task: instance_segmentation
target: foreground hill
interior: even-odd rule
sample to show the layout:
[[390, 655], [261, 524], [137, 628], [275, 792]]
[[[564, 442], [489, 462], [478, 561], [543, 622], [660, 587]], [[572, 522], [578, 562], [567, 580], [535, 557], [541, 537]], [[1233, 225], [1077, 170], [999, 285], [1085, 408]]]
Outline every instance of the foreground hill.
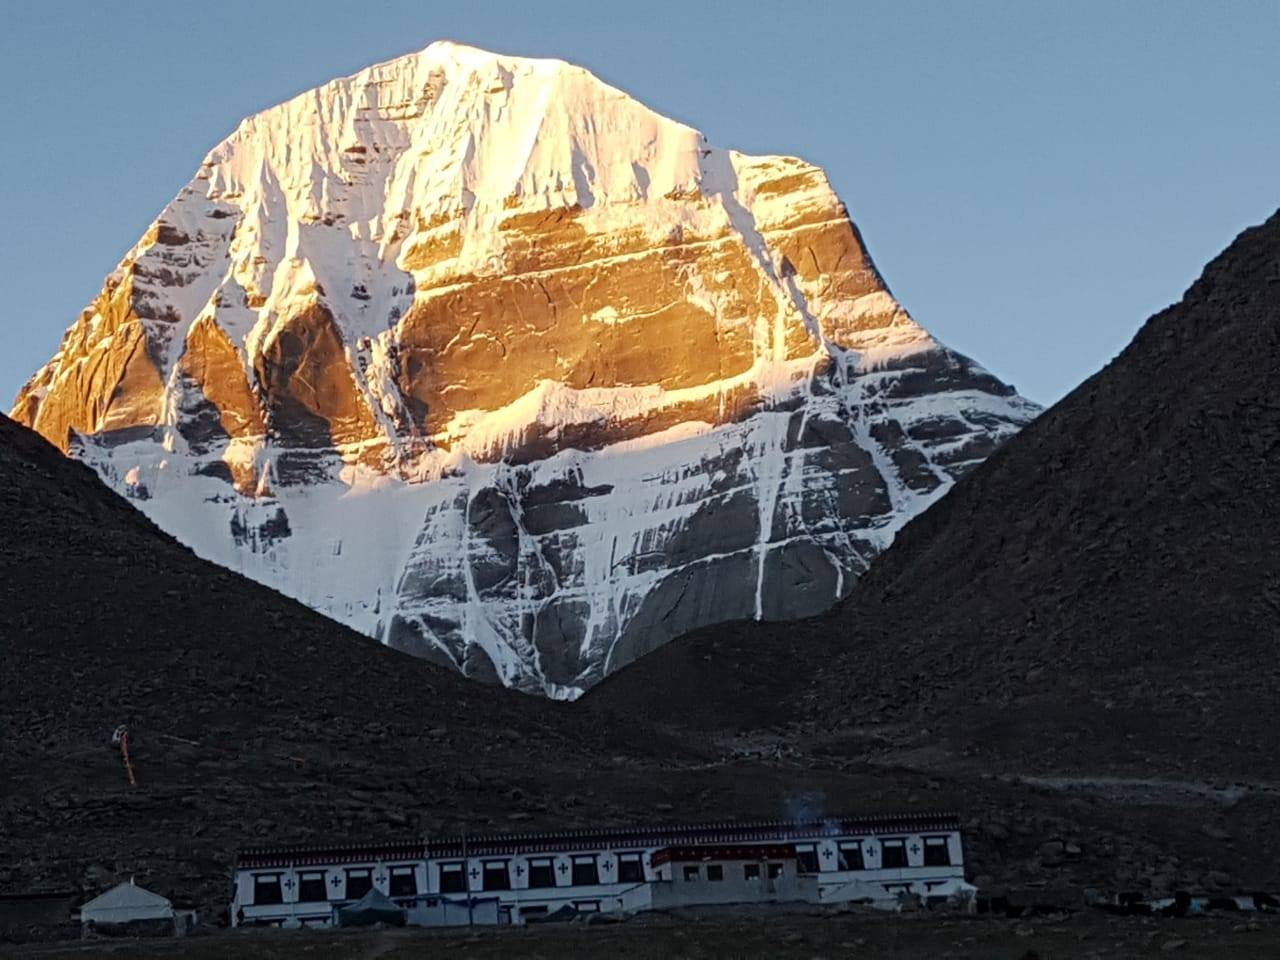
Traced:
[[[592, 800], [601, 788], [633, 798], [632, 810], [651, 810], [660, 787], [647, 778], [608, 766], [607, 759], [623, 748], [638, 766], [659, 755], [677, 763], [682, 751], [658, 739], [615, 743], [616, 728], [587, 721], [570, 727], [556, 704], [472, 683], [454, 673], [388, 649], [272, 591], [194, 556], [102, 484], [90, 469], [66, 458], [39, 436], [0, 416], [0, 511], [7, 523], [0, 547], [0, 723], [5, 731], [0, 809], [0, 892], [67, 886], [92, 888], [131, 875], [197, 898], [208, 911], [224, 904], [226, 869], [237, 845], [256, 841], [389, 835], [407, 836], [466, 824], [500, 830], [510, 816], [572, 822], [592, 802], [598, 817], [620, 814], [612, 799]], [[111, 732], [126, 723], [139, 786], [130, 789]], [[581, 781], [588, 762], [600, 768], [593, 784]]]
[[810, 616], [837, 601], [900, 527], [1035, 415], [1039, 408], [918, 326], [887, 289], [845, 207], [820, 168], [789, 156], [752, 157], [721, 148], [569, 63], [504, 56], [444, 42], [331, 82], [245, 120], [208, 157], [115, 270], [16, 400], [12, 416], [95, 468], [107, 482], [198, 554], [256, 578], [360, 631], [478, 678], [567, 699], [672, 637], [713, 621]]

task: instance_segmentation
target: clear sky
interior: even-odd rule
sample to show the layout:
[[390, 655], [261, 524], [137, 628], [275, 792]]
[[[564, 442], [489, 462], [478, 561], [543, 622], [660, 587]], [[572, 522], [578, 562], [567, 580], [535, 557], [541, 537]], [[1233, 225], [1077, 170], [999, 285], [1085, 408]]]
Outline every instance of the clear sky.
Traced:
[[192, 176], [205, 153], [245, 116], [336, 76], [446, 38], [514, 54], [556, 56], [581, 64], [661, 112], [702, 129], [713, 143], [752, 152], [794, 153], [825, 166], [895, 294], [924, 326], [1042, 403], [1054, 401], [1116, 354], [1148, 315], [1178, 298], [1203, 265], [1239, 231], [1280, 207], [1280, 1], [1117, 2], [845, 2], [680, 0], [613, 3], [350, 0], [223, 0], [193, 3], [178, 0], [7, 3], [0, 24], [3, 136], [0, 142], [0, 281], [0, 406], [56, 350], [61, 334], [158, 212]]

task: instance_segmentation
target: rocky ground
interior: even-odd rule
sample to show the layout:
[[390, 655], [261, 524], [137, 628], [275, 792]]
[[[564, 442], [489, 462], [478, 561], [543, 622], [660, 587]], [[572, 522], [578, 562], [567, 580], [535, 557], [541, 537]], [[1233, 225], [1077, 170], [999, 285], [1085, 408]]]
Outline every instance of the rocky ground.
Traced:
[[248, 960], [336, 960], [350, 958], [405, 960], [447, 951], [449, 957], [486, 958], [506, 957], [559, 958], [564, 956], [623, 958], [805, 958], [951, 958], [955, 960], [1087, 960], [1105, 957], [1183, 957], [1212, 960], [1276, 956], [1280, 951], [1280, 922], [1273, 916], [1243, 914], [1190, 919], [1111, 918], [1095, 912], [1020, 920], [928, 915], [886, 917], [862, 915], [713, 918], [658, 917], [619, 924], [467, 931], [385, 930], [368, 931], [224, 933], [184, 940], [104, 942], [0, 948], [0, 957], [28, 960], [76, 960], [100, 957], [191, 958], [239, 957]]

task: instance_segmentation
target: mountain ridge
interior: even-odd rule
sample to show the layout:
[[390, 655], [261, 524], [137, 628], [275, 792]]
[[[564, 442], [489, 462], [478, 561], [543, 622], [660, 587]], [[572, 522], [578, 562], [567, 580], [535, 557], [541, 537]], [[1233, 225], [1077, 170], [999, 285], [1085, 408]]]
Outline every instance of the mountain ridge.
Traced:
[[479, 677], [566, 699], [689, 628], [735, 615], [781, 620], [821, 610], [841, 596], [901, 525], [1035, 415], [1038, 407], [925, 332], [893, 298], [823, 170], [791, 156], [752, 157], [711, 145], [694, 128], [666, 119], [580, 68], [440, 43], [331, 82], [249, 118], [212, 150], [17, 398], [13, 414], [85, 462], [201, 555], [270, 585], [383, 642]]

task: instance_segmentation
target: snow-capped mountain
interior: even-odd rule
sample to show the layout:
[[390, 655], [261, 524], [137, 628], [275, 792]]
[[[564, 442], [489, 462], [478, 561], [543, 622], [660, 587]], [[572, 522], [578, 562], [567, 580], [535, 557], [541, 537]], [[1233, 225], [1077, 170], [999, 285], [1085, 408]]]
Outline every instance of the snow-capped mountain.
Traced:
[[660, 116], [582, 69], [559, 61], [514, 58], [443, 42], [320, 87], [246, 120], [208, 156], [67, 332], [60, 350], [21, 391], [12, 414], [86, 462], [167, 530], [207, 557], [258, 579], [390, 644], [520, 688], [571, 698], [609, 672], [693, 627], [734, 618], [790, 618], [818, 612], [839, 598], [900, 527], [1038, 412], [1037, 407], [920, 328], [891, 296], [821, 169], [792, 157], [754, 157], [711, 146], [698, 131]]

